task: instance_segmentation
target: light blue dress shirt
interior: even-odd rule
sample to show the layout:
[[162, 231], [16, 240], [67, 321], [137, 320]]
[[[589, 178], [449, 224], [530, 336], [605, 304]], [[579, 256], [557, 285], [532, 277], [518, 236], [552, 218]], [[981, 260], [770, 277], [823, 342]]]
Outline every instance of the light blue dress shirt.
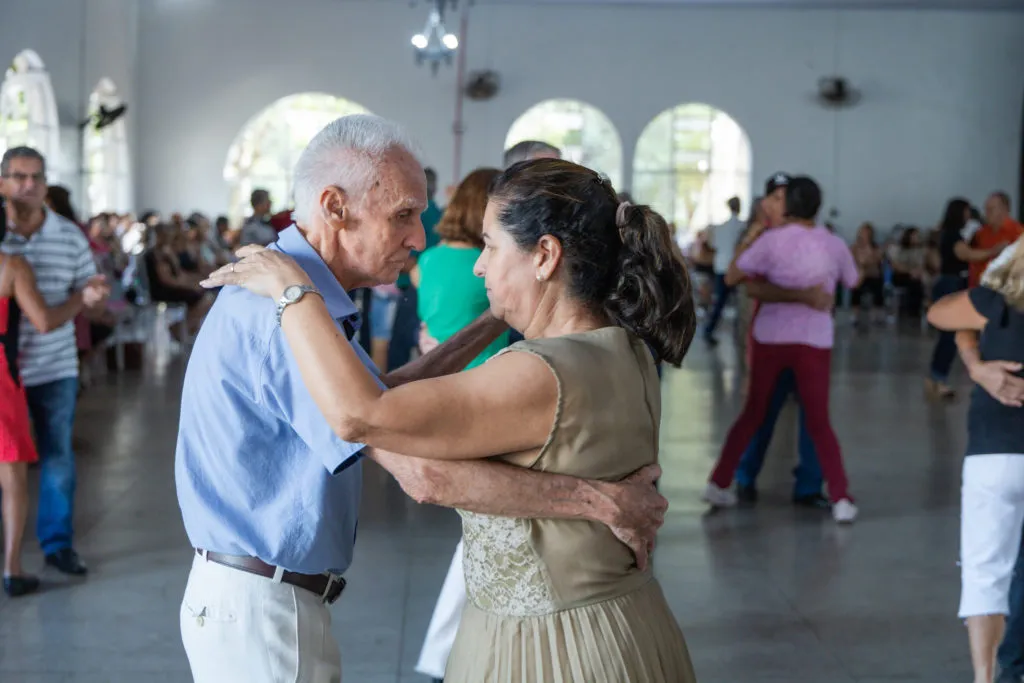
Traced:
[[[304, 386], [295, 358], [275, 320], [276, 302], [229, 286], [221, 291], [197, 338], [185, 375], [175, 466], [178, 499], [188, 537], [194, 548], [235, 555], [252, 556], [290, 571], [312, 574], [324, 572], [343, 573], [351, 563], [360, 501], [362, 445], [344, 442], [334, 434]], [[324, 262], [294, 225], [282, 233], [274, 248], [294, 257], [323, 295], [329, 312], [350, 339], [359, 325], [358, 310]], [[364, 364], [376, 375], [377, 370], [358, 344], [352, 343]]]

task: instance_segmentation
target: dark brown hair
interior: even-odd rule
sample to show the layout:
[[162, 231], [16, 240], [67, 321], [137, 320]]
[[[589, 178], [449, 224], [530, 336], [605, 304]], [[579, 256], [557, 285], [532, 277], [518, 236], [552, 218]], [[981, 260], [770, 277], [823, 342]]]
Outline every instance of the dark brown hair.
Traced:
[[564, 270], [570, 295], [604, 313], [615, 323], [633, 332], [650, 346], [656, 358], [677, 366], [681, 363], [694, 335], [696, 323], [693, 297], [687, 270], [674, 247], [669, 229], [662, 216], [649, 207], [620, 202], [611, 184], [593, 171], [565, 160], [541, 159], [515, 164], [495, 179], [490, 198], [500, 204], [499, 221], [523, 251], [532, 249], [545, 234], [558, 239], [563, 250]]
[[488, 190], [492, 182], [502, 172], [492, 168], [480, 168], [470, 173], [457, 187], [435, 231], [440, 238], [444, 240], [469, 243], [477, 247], [483, 247], [482, 231], [483, 219], [488, 199]]
[[70, 191], [66, 187], [59, 185], [48, 185], [46, 200], [51, 210], [57, 214], [77, 224], [79, 223], [78, 217], [73, 208], [70, 199]]

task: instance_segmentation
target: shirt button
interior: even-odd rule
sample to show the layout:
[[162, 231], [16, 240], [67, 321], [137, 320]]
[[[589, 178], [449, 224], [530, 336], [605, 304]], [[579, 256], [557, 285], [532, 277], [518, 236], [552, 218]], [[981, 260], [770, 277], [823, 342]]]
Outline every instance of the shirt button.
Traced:
[[204, 621], [205, 621], [203, 616], [197, 616], [196, 618], [196, 622], [197, 626], [201, 628], [202, 627], [204, 626]]

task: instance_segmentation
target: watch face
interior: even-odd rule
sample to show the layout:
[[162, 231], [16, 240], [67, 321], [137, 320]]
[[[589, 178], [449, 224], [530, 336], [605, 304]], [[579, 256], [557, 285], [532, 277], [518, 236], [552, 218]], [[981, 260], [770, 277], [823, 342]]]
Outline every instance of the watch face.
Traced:
[[283, 293], [283, 298], [290, 303], [295, 303], [301, 298], [303, 291], [301, 287], [296, 285], [293, 285], [286, 288]]

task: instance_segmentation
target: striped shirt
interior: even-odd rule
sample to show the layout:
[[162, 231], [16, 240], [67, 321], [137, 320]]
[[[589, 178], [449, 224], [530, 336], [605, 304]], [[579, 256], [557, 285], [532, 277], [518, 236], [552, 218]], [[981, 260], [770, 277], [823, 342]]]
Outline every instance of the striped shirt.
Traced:
[[[24, 257], [35, 273], [37, 286], [48, 306], [64, 304], [72, 293], [84, 287], [89, 278], [96, 274], [96, 268], [87, 238], [78, 226], [47, 209], [43, 225], [37, 232], [27, 239], [9, 230], [1, 247], [5, 253]], [[70, 322], [46, 334], [39, 333], [28, 320], [23, 318], [19, 330], [20, 365], [23, 384], [29, 387], [78, 376], [78, 360], [74, 321]]]

